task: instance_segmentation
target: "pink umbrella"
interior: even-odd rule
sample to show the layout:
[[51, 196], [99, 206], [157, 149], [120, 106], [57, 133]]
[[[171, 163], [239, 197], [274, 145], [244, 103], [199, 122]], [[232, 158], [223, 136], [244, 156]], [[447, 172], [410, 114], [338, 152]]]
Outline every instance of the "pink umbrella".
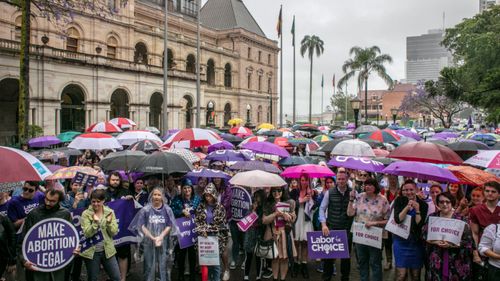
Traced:
[[114, 124], [121, 128], [128, 128], [135, 127], [137, 124], [133, 121], [127, 118], [119, 117], [117, 118], [111, 119], [109, 122]]
[[221, 137], [216, 133], [210, 130], [197, 128], [193, 128], [189, 129], [184, 129], [176, 133], [171, 136], [164, 142], [163, 146], [169, 148], [192, 148], [204, 146], [209, 146], [218, 143], [222, 141]]
[[80, 149], [102, 150], [107, 149], [122, 149], [122, 145], [112, 136], [106, 134], [100, 133], [87, 133], [77, 136], [68, 146], [69, 148]]
[[85, 130], [86, 132], [103, 133], [113, 133], [122, 132], [122, 131], [118, 126], [113, 123], [109, 122], [99, 122], [92, 125]]
[[314, 164], [304, 164], [302, 165], [294, 166], [286, 168], [281, 174], [282, 177], [289, 178], [299, 178], [303, 175], [307, 175], [308, 177], [313, 178], [332, 177], [336, 174], [327, 167]]
[[41, 162], [29, 153], [16, 149], [8, 147], [0, 146], [0, 159], [4, 160], [0, 162], [0, 183], [24, 181], [30, 180], [35, 181], [41, 181], [52, 174], [48, 168]]

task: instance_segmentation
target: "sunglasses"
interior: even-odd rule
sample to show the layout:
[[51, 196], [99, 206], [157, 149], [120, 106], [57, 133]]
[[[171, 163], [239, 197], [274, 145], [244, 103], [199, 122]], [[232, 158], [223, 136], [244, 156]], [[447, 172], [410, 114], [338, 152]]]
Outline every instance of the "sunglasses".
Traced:
[[439, 200], [439, 204], [451, 204], [451, 201], [445, 200]]
[[31, 189], [26, 187], [24, 187], [22, 188], [23, 192], [27, 192], [31, 193], [35, 192], [35, 189]]
[[366, 177], [369, 175], [367, 174], [359, 174], [360, 177]]
[[272, 190], [272, 193], [280, 193], [284, 190], [280, 189], [276, 189]]

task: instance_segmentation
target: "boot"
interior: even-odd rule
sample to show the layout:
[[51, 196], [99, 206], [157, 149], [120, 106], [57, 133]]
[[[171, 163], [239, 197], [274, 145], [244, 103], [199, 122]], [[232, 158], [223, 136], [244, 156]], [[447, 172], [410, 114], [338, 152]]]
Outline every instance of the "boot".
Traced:
[[294, 262], [292, 265], [291, 276], [292, 278], [296, 278], [298, 276], [299, 268], [299, 264]]
[[301, 266], [301, 271], [303, 278], [307, 279], [309, 278], [308, 265], [307, 263], [302, 263]]

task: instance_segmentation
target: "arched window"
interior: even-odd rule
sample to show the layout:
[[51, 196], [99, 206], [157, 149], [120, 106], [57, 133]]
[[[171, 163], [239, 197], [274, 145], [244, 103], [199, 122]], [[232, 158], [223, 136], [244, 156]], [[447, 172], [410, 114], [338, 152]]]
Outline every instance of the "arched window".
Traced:
[[251, 89], [251, 83], [252, 75], [253, 74], [249, 73], [247, 75], [247, 88], [250, 89]]
[[258, 78], [258, 91], [261, 91], [262, 81], [262, 75], [259, 75]]
[[15, 29], [14, 40], [16, 41], [20, 41], [21, 39], [21, 32], [22, 20], [22, 16], [18, 16], [15, 20]]
[[259, 125], [262, 121], [262, 113], [263, 109], [261, 105], [258, 106], [257, 119], [257, 123], [259, 123]]
[[135, 45], [134, 60], [135, 63], [144, 64], [148, 65], [148, 57], [147, 48], [145, 44], [141, 42], [140, 42]]
[[215, 68], [214, 61], [211, 59], [209, 59], [207, 63], [207, 84], [210, 85], [215, 85]]
[[189, 54], [187, 57], [186, 62], [186, 72], [195, 74], [195, 56], [193, 54]]
[[229, 88], [232, 87], [232, 71], [231, 66], [228, 62], [225, 66], [224, 73], [224, 86]]
[[78, 52], [78, 43], [80, 36], [80, 35], [77, 29], [73, 27], [70, 27], [67, 31], [66, 46], [66, 50], [74, 52]]
[[110, 58], [114, 59], [117, 57], [117, 53], [116, 53], [118, 42], [116, 38], [112, 36], [108, 38], [107, 43], [107, 57]]
[[128, 94], [122, 89], [118, 89], [113, 92], [113, 93], [111, 97], [110, 114], [110, 119], [116, 118], [119, 117], [129, 118], [129, 101]]
[[167, 65], [168, 69], [169, 69], [173, 68], [174, 64], [173, 55], [173, 53], [171, 49], [167, 49]]
[[226, 126], [228, 122], [231, 118], [231, 105], [230, 103], [226, 103], [224, 107], [224, 124], [222, 125]]

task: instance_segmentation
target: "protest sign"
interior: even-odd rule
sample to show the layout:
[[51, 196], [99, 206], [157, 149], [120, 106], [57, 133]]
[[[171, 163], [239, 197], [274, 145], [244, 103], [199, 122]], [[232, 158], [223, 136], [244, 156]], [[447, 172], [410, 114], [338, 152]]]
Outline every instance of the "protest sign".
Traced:
[[176, 225], [178, 226], [179, 232], [178, 236], [179, 246], [182, 249], [189, 247], [195, 244], [197, 238], [197, 234], [195, 231], [195, 224], [194, 217], [189, 218], [183, 217], [176, 219]]
[[22, 250], [24, 258], [34, 264], [34, 268], [38, 271], [45, 272], [52, 272], [63, 268], [71, 262], [74, 256], [73, 251], [79, 246], [79, 235], [72, 223], [60, 218], [51, 218], [40, 221], [28, 230], [23, 241]]
[[86, 174], [81, 172], [76, 172], [76, 173], [73, 180], [76, 183], [81, 184], [82, 187], [93, 187], [97, 181], [98, 177], [93, 175]]
[[386, 225], [385, 230], [405, 239], [409, 237], [411, 225], [411, 216], [407, 215], [405, 219], [401, 224], [397, 224], [394, 219], [394, 210], [393, 210], [389, 219]]
[[245, 217], [237, 223], [239, 229], [243, 232], [245, 232], [257, 221], [258, 217], [257, 213], [254, 212]]
[[323, 236], [321, 231], [307, 232], [308, 257], [312, 260], [315, 259], [332, 259], [337, 258], [346, 259], [350, 257], [349, 250], [347, 234], [345, 230], [331, 230], [328, 237]]
[[237, 221], [242, 219], [250, 213], [252, 204], [252, 199], [250, 193], [245, 189], [241, 187], [235, 186], [230, 190], [232, 191], [231, 208], [232, 216], [232, 220]]
[[79, 235], [80, 243], [80, 252], [83, 252], [104, 239], [102, 232], [99, 230], [94, 236], [90, 238], [86, 238], [83, 232], [83, 230], [81, 226], [81, 216], [85, 208], [78, 208], [80, 209], [75, 209], [71, 211], [72, 218], [72, 222]]
[[114, 245], [119, 246], [138, 242], [137, 241], [137, 238], [128, 228], [132, 220], [135, 216], [139, 209], [138, 210], [135, 206], [134, 200], [128, 200], [121, 199], [113, 201], [106, 203], [108, 207], [114, 210], [117, 221], [119, 227], [119, 231], [114, 237]]
[[[282, 202], [278, 202], [277, 204], [276, 202], [275, 208], [276, 210], [281, 212], [288, 213], [290, 212], [290, 204], [288, 203]], [[286, 222], [285, 223], [285, 219], [282, 217], [277, 217], [275, 220], [275, 227], [284, 227]]]
[[199, 261], [199, 265], [204, 265], [208, 266], [219, 265], [220, 263], [219, 247], [218, 236], [206, 236], [208, 237], [198, 236], [198, 247]]
[[461, 240], [465, 225], [465, 222], [461, 220], [444, 218], [433, 216], [429, 216], [428, 226], [427, 241], [446, 241], [452, 243], [456, 245], [460, 245]]
[[382, 239], [383, 229], [379, 227], [371, 227], [367, 228], [364, 223], [354, 222], [352, 226], [353, 238], [353, 243], [369, 246], [380, 249], [382, 248]]

